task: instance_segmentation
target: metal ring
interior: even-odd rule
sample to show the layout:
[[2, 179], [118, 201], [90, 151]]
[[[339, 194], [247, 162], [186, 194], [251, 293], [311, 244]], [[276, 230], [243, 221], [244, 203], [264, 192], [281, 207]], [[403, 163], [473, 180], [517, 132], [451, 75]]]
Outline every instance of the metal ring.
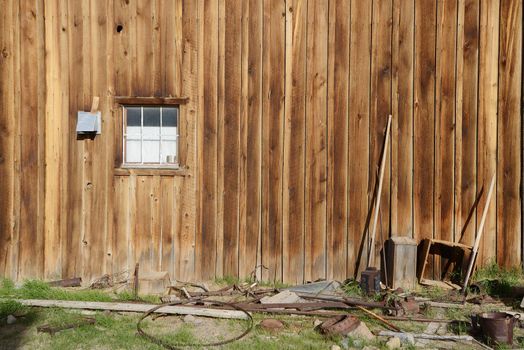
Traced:
[[[209, 347], [222, 345], [241, 339], [251, 331], [253, 327], [253, 318], [246, 310], [236, 305], [224, 302], [213, 300], [189, 299], [190, 300], [178, 301], [166, 304], [162, 304], [154, 307], [146, 312], [144, 314], [137, 323], [137, 333], [156, 344], [171, 350], [176, 350], [180, 348], [193, 347]], [[184, 305], [196, 302], [205, 302], [229, 307], [245, 313], [248, 317], [249, 325], [243, 333], [233, 338], [218, 342], [203, 344], [172, 344], [163, 340], [146, 333], [141, 327], [141, 322], [157, 310], [163, 307], [167, 306]]]

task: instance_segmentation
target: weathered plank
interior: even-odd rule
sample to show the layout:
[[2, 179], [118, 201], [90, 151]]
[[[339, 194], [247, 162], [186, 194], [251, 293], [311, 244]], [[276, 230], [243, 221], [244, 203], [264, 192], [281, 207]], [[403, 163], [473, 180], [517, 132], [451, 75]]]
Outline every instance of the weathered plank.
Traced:
[[286, 257], [283, 261], [283, 280], [287, 283], [293, 284], [302, 283], [304, 278], [304, 244], [305, 204], [304, 200], [305, 190], [305, 130], [306, 54], [306, 25], [307, 1], [294, 1], [287, 4], [286, 19], [286, 81], [284, 155], [283, 190], [283, 253]]
[[327, 226], [327, 278], [341, 280], [346, 278], [347, 241], [348, 185], [348, 122], [349, 62], [350, 28], [350, 3], [346, 1], [338, 1], [330, 5], [329, 24], [328, 59], [328, 153]]
[[263, 271], [262, 276], [264, 280], [280, 280], [282, 275], [282, 177], [284, 120], [285, 60], [285, 7], [285, 1], [280, 0], [272, 1], [265, 0], [264, 5], [264, 29], [262, 42], [263, 48], [263, 76], [262, 80], [263, 102], [263, 119], [262, 123], [263, 135], [262, 143], [263, 147], [262, 164], [262, 264], [268, 269]]
[[406, 236], [413, 237], [413, 218], [412, 214], [413, 206], [413, 91], [414, 65], [414, 0], [395, 0], [393, 8], [392, 59], [392, 129], [391, 138], [392, 142], [391, 155], [391, 235]]
[[350, 42], [349, 117], [349, 173], [348, 186], [349, 190], [348, 245], [348, 259], [347, 272], [349, 276], [356, 276], [367, 261], [368, 240], [367, 233], [368, 199], [370, 199], [368, 183], [369, 175], [369, 124], [370, 102], [370, 83], [371, 21], [372, 11], [371, 2], [352, 1], [351, 6]]
[[474, 240], [476, 228], [476, 210], [472, 210], [476, 197], [477, 188], [476, 184], [477, 156], [476, 142], [477, 138], [477, 106], [478, 90], [479, 18], [480, 2], [476, 0], [459, 0], [458, 5], [457, 42], [457, 73], [455, 144], [455, 232], [454, 241], [462, 243], [472, 245]]
[[[457, 66], [456, 57], [457, 19], [458, 9], [456, 0], [442, 0], [437, 3], [437, 26], [436, 47], [437, 55], [436, 59], [435, 134], [435, 163], [434, 226], [434, 238], [449, 241], [454, 241], [454, 184], [455, 114], [456, 79], [455, 70], [448, 68]], [[440, 272], [440, 263], [444, 264], [445, 260], [440, 262], [436, 258], [435, 265], [436, 274]]]
[[217, 151], [218, 107], [217, 100], [218, 40], [218, 1], [204, 1], [203, 16], [202, 40], [201, 44], [202, 76], [199, 81], [202, 98], [200, 107], [202, 114], [199, 125], [203, 129], [199, 130], [201, 151], [199, 155], [199, 187], [200, 191], [199, 226], [197, 230], [196, 243], [197, 275], [204, 279], [214, 278], [215, 274], [216, 255], [217, 189]]
[[259, 247], [258, 243], [261, 230], [260, 219], [260, 191], [261, 169], [261, 136], [262, 124], [261, 111], [262, 91], [261, 87], [262, 69], [262, 17], [263, 3], [258, 0], [253, 0], [244, 3], [243, 16], [242, 43], [242, 90], [241, 131], [240, 176], [241, 182], [240, 186], [239, 227], [239, 277], [247, 277], [257, 264], [257, 257], [259, 253]]
[[520, 195], [521, 173], [521, 116], [520, 112], [522, 87], [522, 26], [523, 20], [522, 1], [516, 1], [502, 0], [500, 10], [500, 30], [498, 96], [498, 130], [497, 177], [498, 181], [497, 192], [497, 262], [503, 266], [510, 267], [519, 265], [521, 258], [521, 200]]
[[[477, 209], [477, 213], [482, 213], [486, 204], [486, 195], [490, 181], [497, 168], [497, 125], [498, 71], [499, 36], [499, 20], [500, 0], [481, 2], [480, 17], [479, 68], [479, 90], [477, 151], [478, 155], [477, 164], [477, 188], [484, 188], [484, 194], [480, 200]], [[496, 218], [497, 209], [496, 202], [497, 196], [494, 196], [486, 219], [483, 236], [480, 245], [478, 259], [479, 264], [490, 262], [496, 258]]]
[[[391, 94], [392, 80], [391, 69], [392, 51], [391, 47], [392, 33], [392, 1], [386, 0], [373, 3], [371, 60], [370, 119], [370, 141], [369, 149], [370, 155], [369, 188], [373, 193], [378, 184], [378, 178], [381, 159], [384, 147], [385, 130], [388, 118], [391, 113]], [[388, 144], [379, 212], [378, 228], [376, 234], [376, 241], [373, 261], [378, 265], [382, 260], [380, 253], [382, 242], [388, 238], [390, 230], [390, 178], [391, 148]], [[373, 212], [377, 210], [375, 204]], [[377, 204], [378, 197], [375, 201]]]
[[[434, 167], [435, 161], [434, 157], [435, 105], [435, 71], [436, 19], [436, 2], [429, 0], [415, 1], [415, 27], [414, 70], [414, 166], [413, 182], [414, 200], [413, 206], [414, 234], [415, 239], [433, 238], [434, 232]], [[433, 265], [430, 261], [426, 269], [430, 277], [433, 273]]]

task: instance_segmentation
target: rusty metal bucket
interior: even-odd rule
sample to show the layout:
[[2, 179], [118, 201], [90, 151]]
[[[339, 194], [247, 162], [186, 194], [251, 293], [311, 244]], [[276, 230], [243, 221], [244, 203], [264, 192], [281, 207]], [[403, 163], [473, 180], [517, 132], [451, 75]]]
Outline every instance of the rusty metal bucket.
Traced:
[[515, 323], [518, 319], [518, 315], [514, 316], [505, 312], [493, 312], [489, 313], [482, 313], [472, 316], [473, 329], [481, 329], [484, 336], [488, 343], [505, 344], [513, 345], [513, 330]]

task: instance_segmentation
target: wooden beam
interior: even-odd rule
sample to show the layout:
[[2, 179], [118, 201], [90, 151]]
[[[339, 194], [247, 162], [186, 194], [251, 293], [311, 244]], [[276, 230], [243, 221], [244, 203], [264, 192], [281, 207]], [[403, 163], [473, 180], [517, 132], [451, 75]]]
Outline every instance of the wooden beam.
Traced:
[[[157, 305], [153, 304], [137, 303], [102, 302], [67, 301], [63, 300], [42, 300], [34, 299], [30, 300], [18, 299], [16, 301], [26, 306], [43, 307], [54, 307], [74, 309], [104, 310], [126, 312], [147, 312]], [[236, 310], [223, 310], [203, 308], [199, 308], [188, 306], [164, 306], [153, 312], [161, 314], [190, 315], [210, 317], [230, 319], [247, 319], [247, 316], [244, 312]]]
[[114, 96], [114, 102], [123, 105], [175, 105], [184, 104], [188, 103], [189, 99], [188, 97], [142, 97], [120, 96]]

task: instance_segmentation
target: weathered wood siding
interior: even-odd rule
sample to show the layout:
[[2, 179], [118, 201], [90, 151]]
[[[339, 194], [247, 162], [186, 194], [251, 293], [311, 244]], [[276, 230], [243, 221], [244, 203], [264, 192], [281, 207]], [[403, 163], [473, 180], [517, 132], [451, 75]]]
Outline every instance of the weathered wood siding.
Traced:
[[[247, 276], [254, 270], [263, 279], [290, 282], [352, 276], [364, 266], [367, 254], [367, 234], [388, 113], [393, 116], [377, 242], [391, 235], [438, 238], [472, 243], [486, 196], [481, 197], [477, 211], [471, 208], [496, 171], [498, 184], [488, 216], [480, 255], [483, 264], [493, 259], [506, 266], [521, 264], [521, 154], [522, 0], [159, 0], [23, 0], [0, 0], [0, 275], [16, 278], [94, 277], [133, 268], [138, 261], [144, 270], [167, 270], [176, 279], [207, 279], [222, 275]], [[120, 165], [121, 111], [113, 96], [160, 96], [189, 97], [188, 103], [181, 106], [181, 164], [186, 168], [182, 173], [114, 171]], [[76, 111], [89, 110], [93, 96], [100, 96], [104, 132], [93, 139], [76, 139]], [[438, 261], [428, 270], [438, 271]]]

